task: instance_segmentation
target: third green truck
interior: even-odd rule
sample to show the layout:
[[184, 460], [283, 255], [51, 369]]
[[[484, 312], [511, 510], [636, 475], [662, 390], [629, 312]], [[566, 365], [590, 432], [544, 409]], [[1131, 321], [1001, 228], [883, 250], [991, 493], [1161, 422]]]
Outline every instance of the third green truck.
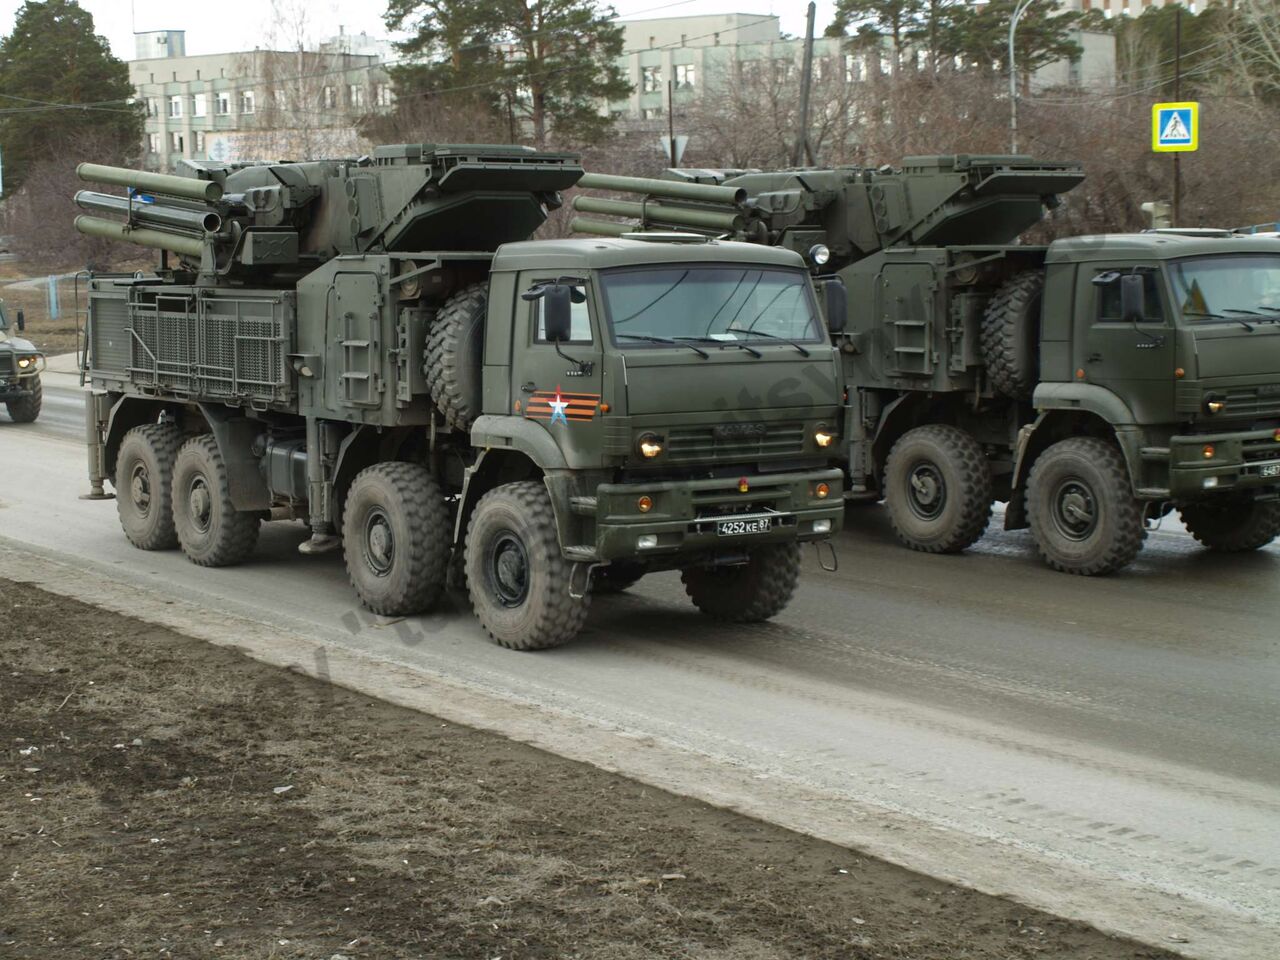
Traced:
[[[589, 173], [578, 186], [628, 195], [635, 200], [579, 195], [573, 203], [580, 213], [626, 217], [629, 229], [678, 229], [790, 248], [807, 258], [815, 275], [840, 277], [848, 292], [849, 324], [833, 337], [842, 354], [847, 403], [842, 433], [851, 499], [883, 499], [897, 537], [912, 549], [937, 553], [964, 551], [985, 533], [995, 502], [1004, 501], [1006, 529], [1030, 528], [1040, 556], [1053, 569], [1085, 576], [1113, 572], [1135, 560], [1149, 531], [1174, 510], [1199, 543], [1215, 551], [1238, 552], [1264, 547], [1280, 533], [1280, 240], [1215, 230], [1166, 230], [1073, 237], [1038, 246], [1019, 239], [1085, 177], [1081, 165], [1013, 156], [908, 157], [898, 168], [838, 168], [779, 171], [671, 170], [655, 181]], [[688, 183], [736, 187], [740, 199], [711, 205], [681, 194]], [[624, 228], [616, 221], [579, 217], [574, 224], [583, 232], [608, 234]]]

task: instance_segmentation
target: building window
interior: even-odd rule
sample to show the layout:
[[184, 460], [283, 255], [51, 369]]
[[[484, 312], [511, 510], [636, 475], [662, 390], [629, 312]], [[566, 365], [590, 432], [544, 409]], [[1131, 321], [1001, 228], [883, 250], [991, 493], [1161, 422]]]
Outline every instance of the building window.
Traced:
[[158, 154], [160, 151], [160, 135], [157, 133], [150, 133], [148, 136], [148, 152], [152, 154]]
[[674, 66], [674, 79], [677, 90], [690, 91], [694, 89], [696, 85], [696, 68], [694, 64], [679, 64]]
[[148, 117], [158, 117], [160, 110], [158, 98], [150, 97], [146, 99], [146, 112]]
[[846, 82], [856, 82], [863, 79], [864, 71], [863, 64], [861, 58], [850, 55], [845, 55], [845, 78]]
[[230, 96], [229, 92], [218, 92], [215, 96], [215, 110], [217, 115], [226, 115], [230, 114]]
[[648, 66], [641, 68], [642, 92], [647, 93], [651, 93], [660, 91], [662, 87], [661, 66]]
[[183, 116], [183, 106], [182, 101], [183, 99], [181, 95], [169, 96], [168, 103], [168, 116], [172, 118], [179, 118]]
[[642, 110], [642, 114], [643, 118], [648, 120], [655, 119], [659, 119], [664, 115], [664, 111], [662, 107], [647, 107]]
[[363, 109], [365, 105], [365, 89], [363, 85], [359, 84], [350, 84], [348, 87], [348, 104], [353, 109]]
[[255, 110], [255, 98], [254, 91], [249, 90], [247, 91], [242, 91], [239, 96], [239, 113], [244, 114], [252, 114]]
[[207, 112], [207, 97], [205, 93], [194, 94], [192, 101], [192, 116], [197, 118], [206, 116]]
[[195, 139], [194, 145], [195, 151], [202, 154], [206, 152], [206, 133], [203, 131], [196, 131], [194, 135]]
[[182, 134], [176, 131], [171, 133], [171, 148], [172, 152], [180, 153], [180, 154], [184, 152], [184, 139]]
[[332, 86], [325, 86], [322, 91], [322, 106], [327, 109], [332, 109], [337, 107], [337, 88]]
[[375, 104], [379, 107], [391, 107], [394, 103], [394, 94], [391, 84], [387, 83], [380, 83], [375, 86]]

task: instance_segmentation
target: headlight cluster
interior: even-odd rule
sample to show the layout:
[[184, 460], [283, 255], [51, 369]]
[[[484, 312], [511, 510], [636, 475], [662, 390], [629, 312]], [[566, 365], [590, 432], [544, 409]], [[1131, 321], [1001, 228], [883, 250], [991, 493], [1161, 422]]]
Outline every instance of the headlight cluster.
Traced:
[[19, 369], [26, 369], [36, 364], [38, 358], [31, 356], [17, 358], [17, 365]]
[[662, 453], [664, 446], [662, 438], [652, 433], [647, 433], [640, 437], [637, 443], [638, 450], [645, 459], [652, 459], [658, 456]]
[[836, 438], [836, 433], [826, 426], [820, 426], [815, 430], [814, 439], [818, 447], [823, 448], [830, 447], [834, 442]]

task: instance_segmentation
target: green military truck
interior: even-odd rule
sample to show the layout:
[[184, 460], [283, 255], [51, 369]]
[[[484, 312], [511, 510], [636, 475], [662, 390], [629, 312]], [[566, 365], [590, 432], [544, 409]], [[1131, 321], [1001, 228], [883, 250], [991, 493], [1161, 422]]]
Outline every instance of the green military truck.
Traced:
[[[163, 251], [155, 276], [97, 276], [90, 282], [88, 339], [90, 478], [97, 492], [112, 482], [125, 535], [143, 550], [178, 546], [198, 565], [241, 563], [252, 553], [262, 520], [305, 519], [312, 531], [303, 553], [342, 549], [354, 591], [375, 614], [406, 615], [429, 609], [444, 588], [452, 552], [479, 620], [497, 642], [520, 650], [555, 646], [579, 632], [592, 591], [623, 589], [649, 571], [679, 569], [692, 602], [710, 616], [739, 623], [768, 619], [786, 606], [797, 582], [801, 543], [825, 541], [842, 523], [842, 470], [832, 465], [842, 414], [838, 361], [805, 263], [791, 251], [698, 238], [526, 241], [581, 173], [576, 157], [511, 146], [383, 146], [362, 160], [264, 164], [191, 164], [183, 177], [82, 165], [82, 178], [128, 187], [128, 197], [82, 190], [76, 201], [88, 211], [124, 214], [124, 222], [83, 215], [82, 232], [139, 242]], [[844, 293], [828, 285], [830, 321], [839, 328]]]
[[31, 342], [15, 335], [25, 330], [24, 312], [20, 309], [16, 311], [15, 320], [16, 331], [10, 331], [8, 315], [4, 305], [0, 301], [0, 401], [5, 404], [10, 417], [14, 422], [23, 423], [35, 422], [41, 411], [43, 395], [40, 374], [45, 366], [45, 356]]
[[[1243, 551], [1269, 544], [1280, 530], [1280, 240], [1208, 230], [1075, 237], [1036, 247], [1017, 240], [1084, 177], [1079, 164], [1037, 161], [1021, 156], [909, 157], [900, 168], [811, 169], [776, 172], [673, 170], [657, 181], [588, 174], [579, 185], [642, 197], [641, 202], [581, 195], [573, 201], [578, 211], [631, 217], [643, 228], [682, 228], [791, 249], [808, 256], [814, 274], [840, 276], [848, 289], [850, 323], [833, 338], [841, 351], [849, 403], [843, 428], [851, 499], [883, 499], [899, 540], [915, 550], [955, 553], [973, 544], [989, 525], [992, 501], [1007, 501], [1006, 529], [1030, 527], [1042, 559], [1056, 570], [1087, 575], [1116, 571], [1135, 559], [1150, 527], [1175, 508], [1194, 537], [1214, 551]], [[706, 203], [680, 193], [694, 183], [744, 190], [741, 201]], [[579, 231], [608, 235], [638, 226], [578, 218]]]

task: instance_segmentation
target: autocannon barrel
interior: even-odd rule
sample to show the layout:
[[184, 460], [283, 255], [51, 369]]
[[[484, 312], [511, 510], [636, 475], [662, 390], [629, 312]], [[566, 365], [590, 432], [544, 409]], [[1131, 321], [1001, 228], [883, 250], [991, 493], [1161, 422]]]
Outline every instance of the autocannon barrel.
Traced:
[[656, 201], [638, 202], [599, 198], [578, 195], [573, 202], [574, 209], [586, 213], [603, 214], [631, 218], [648, 223], [653, 222], [727, 232], [737, 232], [743, 228], [743, 217], [734, 211], [710, 208], [700, 208], [663, 204]]
[[747, 200], [747, 192], [744, 188], [656, 179], [592, 173], [585, 173], [576, 185], [585, 188], [644, 194], [649, 196], [739, 205]]
[[136, 200], [131, 204], [128, 198], [94, 191], [78, 191], [74, 199], [78, 206], [87, 210], [131, 215], [138, 223], [151, 224], [197, 232], [217, 233], [222, 227], [222, 217], [214, 211], [202, 211], [170, 206], [162, 203], [140, 202]]
[[215, 201], [221, 198], [223, 191], [220, 184], [210, 181], [90, 163], [85, 162], [77, 166], [77, 174], [81, 180], [134, 188], [143, 191], [207, 202]]
[[184, 236], [147, 228], [131, 228], [124, 224], [89, 216], [78, 216], [75, 221], [76, 230], [86, 235], [127, 242], [150, 248], [166, 250], [191, 257], [200, 257], [204, 249], [204, 242], [192, 236]]

